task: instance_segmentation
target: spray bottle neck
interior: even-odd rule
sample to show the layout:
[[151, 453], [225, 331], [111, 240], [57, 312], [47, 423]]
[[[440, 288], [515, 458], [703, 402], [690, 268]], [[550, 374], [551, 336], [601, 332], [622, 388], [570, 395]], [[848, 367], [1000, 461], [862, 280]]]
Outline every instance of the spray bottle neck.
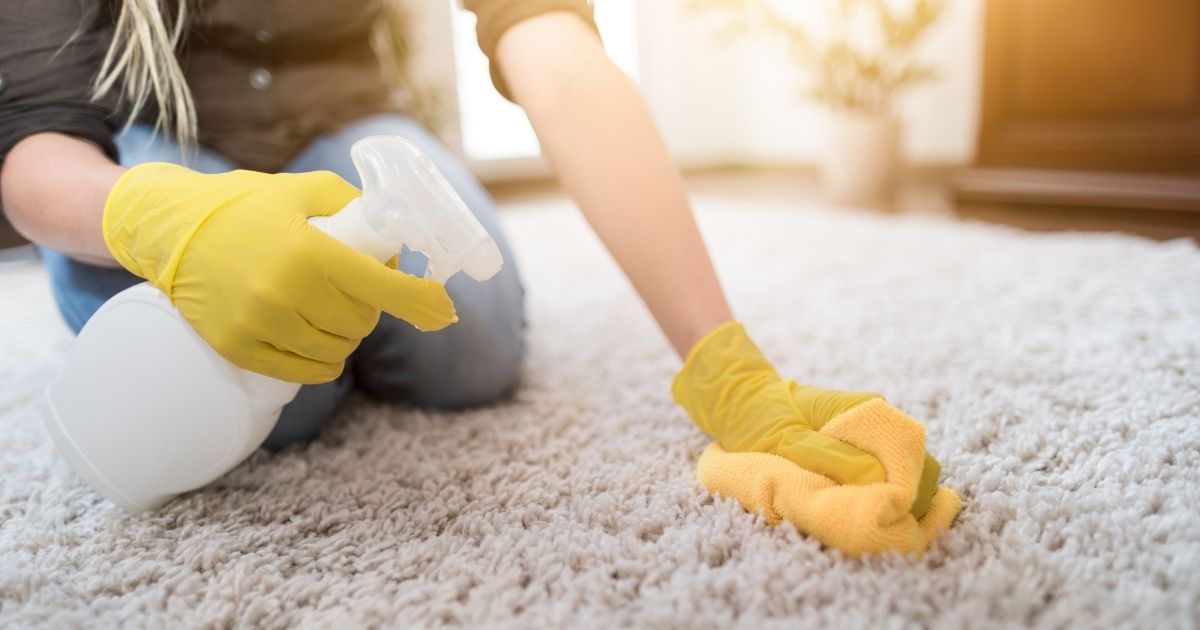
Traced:
[[380, 236], [378, 232], [365, 219], [363, 198], [359, 197], [351, 201], [340, 211], [330, 217], [311, 217], [309, 223], [345, 244], [372, 257], [381, 262], [385, 262], [398, 254], [403, 244], [390, 242]]

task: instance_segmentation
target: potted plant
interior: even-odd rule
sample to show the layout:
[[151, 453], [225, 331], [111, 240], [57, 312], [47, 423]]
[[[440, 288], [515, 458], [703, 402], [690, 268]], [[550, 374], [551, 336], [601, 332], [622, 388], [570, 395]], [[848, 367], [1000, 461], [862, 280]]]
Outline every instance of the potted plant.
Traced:
[[820, 166], [823, 184], [829, 197], [837, 203], [865, 206], [888, 206], [893, 198], [900, 169], [900, 146], [901, 128], [896, 109], [896, 99], [901, 90], [934, 77], [934, 69], [915, 60], [915, 44], [941, 14], [946, 0], [820, 0], [800, 6], [821, 9], [805, 23], [780, 11], [770, 0], [685, 0], [690, 9], [723, 12], [727, 17], [727, 34], [744, 34], [765, 29], [782, 40], [795, 63], [810, 76], [804, 94], [829, 108], [830, 116], [825, 147]]

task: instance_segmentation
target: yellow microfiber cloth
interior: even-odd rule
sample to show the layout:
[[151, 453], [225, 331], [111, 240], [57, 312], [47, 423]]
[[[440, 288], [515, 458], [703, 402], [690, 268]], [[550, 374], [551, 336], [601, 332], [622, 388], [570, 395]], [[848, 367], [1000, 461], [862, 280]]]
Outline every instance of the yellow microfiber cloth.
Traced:
[[715, 441], [703, 452], [697, 467], [698, 480], [711, 492], [737, 499], [748, 512], [762, 512], [769, 523], [776, 524], [785, 519], [796, 525], [797, 529], [853, 557], [892, 550], [922, 554], [941, 529], [950, 527], [963, 505], [955, 490], [942, 486], [936, 491], [926, 512], [919, 522], [910, 512], [922, 470], [925, 437], [923, 426], [880, 398], [860, 404], [830, 421], [820, 431], [876, 456], [886, 470], [887, 482], [864, 485], [840, 485], [827, 477], [808, 471], [780, 456], [757, 452], [727, 452]]
[[748, 510], [761, 511], [773, 525], [784, 518], [806, 533], [851, 555], [896, 550], [906, 553], [923, 553], [939, 530], [950, 526], [962, 506], [954, 491], [936, 486], [941, 466], [925, 452], [924, 427], [873, 392], [845, 392], [814, 388], [783, 380], [738, 322], [730, 321], [714, 329], [692, 348], [672, 387], [672, 395], [700, 428], [717, 440], [703, 453], [697, 469], [700, 482], [711, 491], [735, 498]]

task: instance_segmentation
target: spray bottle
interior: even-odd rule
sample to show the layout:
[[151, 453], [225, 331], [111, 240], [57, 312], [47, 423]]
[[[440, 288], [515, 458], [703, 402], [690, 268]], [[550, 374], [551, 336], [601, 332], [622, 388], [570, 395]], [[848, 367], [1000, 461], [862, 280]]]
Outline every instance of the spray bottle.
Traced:
[[[50, 383], [41, 402], [46, 425], [60, 453], [77, 473], [104, 497], [133, 513], [157, 507], [180, 493], [200, 488], [233, 469], [260, 446], [276, 424], [283, 406], [294, 398], [301, 386], [239, 368], [219, 355], [194, 330], [160, 290], [145, 282], [115, 295], [96, 312], [81, 331], [60, 374]], [[363, 182], [363, 195], [331, 217], [314, 217], [310, 222], [343, 243], [385, 262], [405, 247], [425, 254], [429, 260], [426, 276], [443, 283], [460, 269], [479, 282], [492, 277], [503, 263], [496, 244], [429, 159], [413, 144], [397, 136], [373, 136], [354, 143], [350, 154]]]

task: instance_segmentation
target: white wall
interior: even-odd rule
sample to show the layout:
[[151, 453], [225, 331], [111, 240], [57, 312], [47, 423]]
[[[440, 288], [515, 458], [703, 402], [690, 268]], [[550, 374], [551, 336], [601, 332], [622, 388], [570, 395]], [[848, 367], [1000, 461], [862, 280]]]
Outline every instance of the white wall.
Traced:
[[[495, 162], [499, 160], [536, 157], [540, 154], [540, 147], [523, 111], [499, 95], [491, 81], [487, 59], [479, 49], [475, 33], [476, 21], [473, 15], [462, 9], [453, 12], [453, 51], [461, 129], [462, 153], [475, 162]], [[595, 19], [600, 30], [604, 34], [603, 41], [607, 54], [622, 70], [636, 81], [639, 77], [635, 0], [604, 0], [595, 7]]]
[[[741, 163], [772, 165], [808, 165], [818, 160], [822, 145], [824, 109], [799, 97], [803, 79], [778, 41], [770, 37], [721, 43], [716, 36], [715, 16], [686, 13], [678, 0], [594, 0], [610, 31], [632, 21], [636, 29], [636, 60], [627, 58], [625, 38], [606, 37], [620, 52], [622, 66], [636, 69], [637, 78], [674, 157], [683, 167]], [[942, 76], [907, 93], [900, 107], [906, 125], [905, 150], [911, 163], [926, 165], [967, 164], [973, 156], [979, 104], [979, 87], [982, 53], [982, 0], [950, 0], [947, 12], [922, 43], [921, 58], [937, 66]], [[474, 40], [473, 19], [455, 7], [459, 0], [404, 0], [414, 6], [423, 75], [444, 89], [450, 105], [466, 100], [474, 111], [475, 129], [502, 129], [514, 139], [510, 159], [505, 156], [494, 144], [472, 160], [485, 178], [521, 177], [548, 173], [540, 159], [529, 159], [533, 137], [522, 114], [495, 94], [486, 75], [486, 64]], [[461, 141], [458, 125], [450, 125], [443, 135], [453, 145]], [[813, 0], [779, 0], [780, 6]], [[471, 75], [463, 86], [463, 72]]]
[[452, 2], [441, 0], [385, 0], [400, 3], [408, 12], [412, 21], [408, 33], [414, 40], [412, 71], [415, 79], [439, 93], [445, 121], [440, 129], [432, 130], [445, 142], [456, 147], [461, 144], [460, 129], [455, 117], [459, 98], [455, 81], [455, 59], [453, 35], [453, 17], [457, 9]]
[[[762, 164], [808, 164], [817, 160], [821, 149], [824, 109], [797, 96], [804, 81], [778, 41], [769, 37], [720, 42], [713, 16], [684, 13], [675, 0], [639, 2], [640, 52], [643, 90], [672, 151], [681, 163], [689, 165], [719, 164], [734, 161]], [[982, 0], [951, 0], [947, 12], [922, 43], [921, 57], [939, 67], [941, 78], [912, 90], [903, 98], [900, 110], [906, 124], [905, 150], [911, 161], [918, 164], [963, 164], [973, 157], [979, 102], [979, 79], [982, 51]]]

